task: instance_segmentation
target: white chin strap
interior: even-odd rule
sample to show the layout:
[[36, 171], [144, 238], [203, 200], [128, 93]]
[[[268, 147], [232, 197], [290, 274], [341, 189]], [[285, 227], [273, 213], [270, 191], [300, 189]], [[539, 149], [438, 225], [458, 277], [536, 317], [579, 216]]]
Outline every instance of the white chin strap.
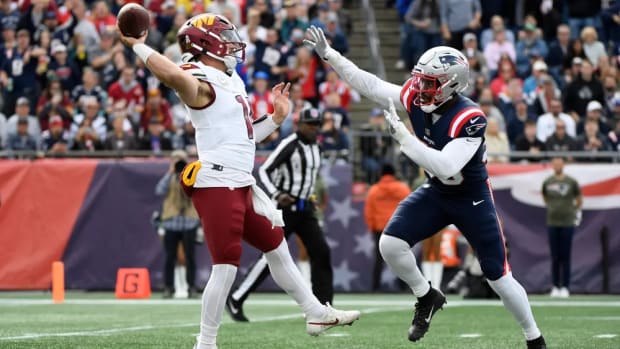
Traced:
[[451, 96], [445, 99], [444, 101], [439, 104], [424, 105], [419, 107], [426, 113], [431, 113], [435, 111], [438, 108], [453, 98], [452, 94]]
[[223, 62], [225, 65], [228, 73], [231, 74], [234, 72], [237, 65], [237, 61], [236, 57], [229, 56], [221, 57], [218, 56], [210, 53], [211, 52], [207, 52], [207, 56], [208, 55], [213, 58]]

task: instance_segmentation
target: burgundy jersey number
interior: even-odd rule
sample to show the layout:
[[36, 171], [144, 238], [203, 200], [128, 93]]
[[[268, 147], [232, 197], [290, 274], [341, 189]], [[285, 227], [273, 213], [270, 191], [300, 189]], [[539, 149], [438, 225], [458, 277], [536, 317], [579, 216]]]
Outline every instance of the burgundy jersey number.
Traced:
[[236, 95], [236, 98], [237, 102], [241, 104], [243, 109], [244, 117], [248, 134], [249, 139], [254, 139], [253, 132], [253, 128], [252, 124], [253, 122], [252, 111], [249, 105], [249, 101], [245, 98], [244, 98], [240, 95]]

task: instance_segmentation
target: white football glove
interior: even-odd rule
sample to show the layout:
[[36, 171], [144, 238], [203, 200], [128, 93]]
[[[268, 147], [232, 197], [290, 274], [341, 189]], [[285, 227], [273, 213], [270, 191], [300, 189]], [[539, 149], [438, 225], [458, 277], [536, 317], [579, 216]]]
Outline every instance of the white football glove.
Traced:
[[327, 60], [326, 56], [329, 49], [331, 48], [328, 42], [322, 29], [312, 25], [306, 31], [306, 37], [309, 37], [303, 40], [303, 43], [313, 48], [322, 59]]
[[390, 134], [399, 144], [403, 144], [404, 140], [411, 135], [409, 131], [401, 120], [397, 113], [392, 99], [388, 98], [389, 109], [384, 111], [384, 115], [388, 125], [388, 129]]

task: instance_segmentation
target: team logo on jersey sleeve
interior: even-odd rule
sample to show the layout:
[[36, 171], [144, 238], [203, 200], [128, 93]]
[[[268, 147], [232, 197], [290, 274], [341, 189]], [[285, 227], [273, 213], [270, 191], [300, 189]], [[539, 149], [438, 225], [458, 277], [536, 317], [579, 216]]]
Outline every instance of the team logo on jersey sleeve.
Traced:
[[485, 127], [485, 123], [477, 123], [479, 124], [470, 125], [465, 128], [466, 132], [469, 136], [472, 136], [479, 132], [479, 131]]

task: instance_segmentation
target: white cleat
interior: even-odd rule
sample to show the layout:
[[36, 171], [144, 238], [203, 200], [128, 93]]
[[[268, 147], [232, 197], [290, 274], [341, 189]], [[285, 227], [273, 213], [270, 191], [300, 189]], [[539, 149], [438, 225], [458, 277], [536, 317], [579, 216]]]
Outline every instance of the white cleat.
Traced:
[[348, 311], [335, 309], [328, 303], [327, 305], [326, 303], [327, 313], [323, 318], [314, 318], [308, 317], [306, 318], [307, 326], [307, 333], [312, 336], [317, 336], [331, 328], [338, 326], [351, 325], [355, 321], [359, 319], [361, 313], [356, 310]]
[[565, 287], [562, 287], [559, 291], [559, 298], [569, 298], [570, 294], [569, 290]]

